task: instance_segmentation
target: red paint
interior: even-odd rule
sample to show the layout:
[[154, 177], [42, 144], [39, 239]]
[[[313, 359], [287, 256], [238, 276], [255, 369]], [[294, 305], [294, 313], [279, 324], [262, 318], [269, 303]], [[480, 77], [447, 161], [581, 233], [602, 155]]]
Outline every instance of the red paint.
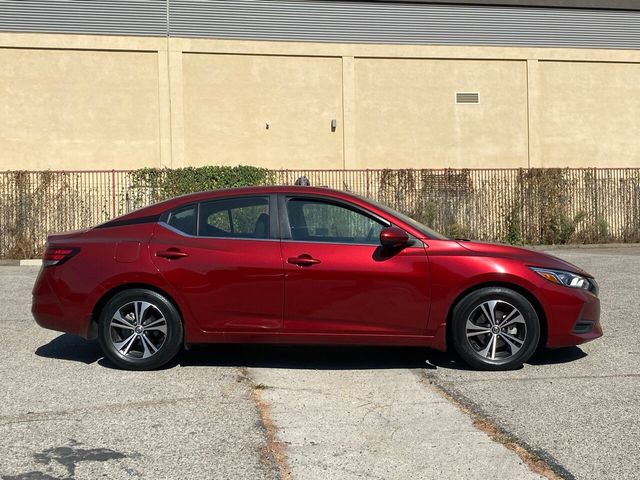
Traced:
[[430, 291], [428, 260], [423, 246], [407, 248], [396, 252], [384, 252], [382, 247], [371, 245], [344, 245], [282, 241], [283, 258], [306, 256], [319, 260], [318, 265], [300, 266], [289, 263], [285, 264], [285, 274], [284, 331], [291, 333], [350, 333], [423, 335], [427, 324]]
[[[192, 319], [191, 323], [202, 331], [261, 331], [280, 330], [282, 326], [284, 283], [283, 265], [279, 242], [270, 240], [242, 240], [211, 238], [185, 237], [161, 225], [157, 225], [150, 243], [150, 255], [161, 276], [177, 290], [180, 303]], [[170, 249], [174, 249], [174, 254], [188, 254], [184, 257], [167, 258], [160, 255]]]
[[380, 236], [380, 241], [381, 245], [390, 248], [401, 248], [407, 246], [409, 242], [409, 237], [405, 231], [397, 227], [391, 226], [381, 231]]
[[[166, 201], [120, 217], [114, 226], [49, 237], [49, 251], [73, 249], [75, 253], [61, 264], [42, 268], [33, 290], [33, 316], [42, 327], [93, 337], [96, 305], [113, 291], [135, 285], [159, 290], [175, 302], [184, 320], [186, 343], [229, 342], [420, 345], [446, 350], [446, 321], [453, 305], [466, 292], [481, 285], [500, 284], [520, 290], [536, 303], [548, 326], [546, 344], [551, 347], [576, 345], [601, 336], [598, 297], [586, 291], [552, 284], [530, 270], [529, 265], [566, 270], [586, 274], [581, 269], [544, 253], [508, 246], [434, 239], [360, 198], [327, 189], [306, 187], [260, 187], [199, 193]], [[209, 238], [185, 236], [151, 218], [185, 205], [223, 197], [251, 194], [256, 195], [282, 194], [309, 195], [347, 203], [388, 221], [393, 227], [382, 230], [386, 245], [325, 243], [274, 238], [262, 239]], [[576, 321], [594, 321], [594, 329], [588, 334], [572, 334]], [[406, 235], [411, 245], [401, 246]]]

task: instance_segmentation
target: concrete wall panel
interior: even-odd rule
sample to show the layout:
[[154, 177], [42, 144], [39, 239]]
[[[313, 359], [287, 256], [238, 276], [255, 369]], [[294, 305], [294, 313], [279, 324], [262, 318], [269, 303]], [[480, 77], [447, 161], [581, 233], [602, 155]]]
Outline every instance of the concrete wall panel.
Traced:
[[[0, 33], [0, 169], [129, 169], [142, 167], [252, 164], [272, 168], [290, 168], [567, 167], [637, 167], [640, 163], [640, 51], [462, 46], [373, 45], [16, 33]], [[479, 105], [455, 105], [455, 92], [479, 92]], [[331, 120], [336, 119], [336, 130], [331, 132]]]
[[538, 102], [535, 106], [538, 120], [535, 125], [539, 144], [539, 157], [531, 166], [538, 167], [568, 166], [573, 167], [603, 167], [612, 166], [637, 167], [640, 163], [640, 78], [640, 63], [566, 62], [538, 62]]
[[[241, 55], [185, 54], [183, 60], [184, 115], [185, 133], [185, 162], [190, 165], [220, 164], [225, 165], [249, 164], [274, 168], [342, 168], [342, 67], [340, 58]], [[336, 119], [336, 130], [332, 131], [330, 122]]]
[[0, 169], [120, 169], [159, 165], [158, 63], [156, 53], [65, 50], [0, 48], [0, 153]]
[[[357, 153], [353, 168], [446, 168], [527, 167], [527, 126], [526, 61], [487, 61], [396, 59], [356, 59], [356, 116], [355, 121]], [[455, 104], [456, 92], [478, 92], [480, 100], [479, 104]]]

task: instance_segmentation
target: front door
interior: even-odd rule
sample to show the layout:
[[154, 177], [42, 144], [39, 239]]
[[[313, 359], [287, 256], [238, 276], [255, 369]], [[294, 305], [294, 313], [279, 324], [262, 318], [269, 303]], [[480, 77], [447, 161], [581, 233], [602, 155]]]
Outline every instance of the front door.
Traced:
[[427, 323], [430, 294], [428, 260], [423, 243], [415, 239], [414, 245], [392, 253], [382, 248], [379, 241], [379, 233], [387, 225], [380, 219], [351, 205], [323, 197], [283, 196], [281, 200], [281, 224], [283, 231], [282, 250], [285, 272], [285, 293], [284, 332], [370, 334], [395, 334], [414, 335], [423, 334]]
[[284, 284], [284, 276], [279, 239], [277, 233], [277, 219], [272, 207], [275, 202], [275, 196], [243, 196], [203, 202], [179, 208], [169, 214], [165, 221], [158, 224], [150, 245], [152, 258], [161, 273], [179, 292], [193, 314], [199, 326], [206, 331], [272, 331], [282, 329]]

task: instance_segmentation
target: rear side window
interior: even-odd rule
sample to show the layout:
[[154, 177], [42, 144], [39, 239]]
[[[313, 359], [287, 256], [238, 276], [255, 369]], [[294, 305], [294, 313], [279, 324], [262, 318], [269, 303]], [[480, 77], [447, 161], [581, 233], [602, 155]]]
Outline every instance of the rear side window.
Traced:
[[196, 235], [196, 218], [197, 214], [196, 205], [187, 205], [189, 206], [182, 207], [171, 212], [167, 220], [167, 224], [176, 229], [188, 235]]
[[200, 204], [199, 236], [212, 237], [223, 237], [261, 239], [266, 239], [270, 237], [270, 214], [268, 197], [238, 197], [207, 202]]

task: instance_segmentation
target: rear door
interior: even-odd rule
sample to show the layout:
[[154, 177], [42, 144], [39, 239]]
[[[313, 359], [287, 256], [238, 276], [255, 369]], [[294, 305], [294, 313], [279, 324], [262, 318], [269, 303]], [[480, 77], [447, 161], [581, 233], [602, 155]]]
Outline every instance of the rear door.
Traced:
[[184, 206], [166, 214], [158, 225], [151, 241], [151, 254], [162, 275], [180, 292], [201, 328], [207, 331], [272, 331], [281, 329], [283, 316], [284, 274], [278, 232], [276, 197], [268, 195], [250, 195], [218, 199]]
[[369, 334], [423, 334], [426, 327], [430, 297], [429, 268], [424, 245], [416, 239], [413, 246], [391, 252], [381, 247], [378, 234], [389, 223], [351, 204], [330, 198], [311, 196], [281, 195], [279, 204], [282, 234], [282, 253], [286, 275], [285, 290], [284, 331], [291, 332]]

